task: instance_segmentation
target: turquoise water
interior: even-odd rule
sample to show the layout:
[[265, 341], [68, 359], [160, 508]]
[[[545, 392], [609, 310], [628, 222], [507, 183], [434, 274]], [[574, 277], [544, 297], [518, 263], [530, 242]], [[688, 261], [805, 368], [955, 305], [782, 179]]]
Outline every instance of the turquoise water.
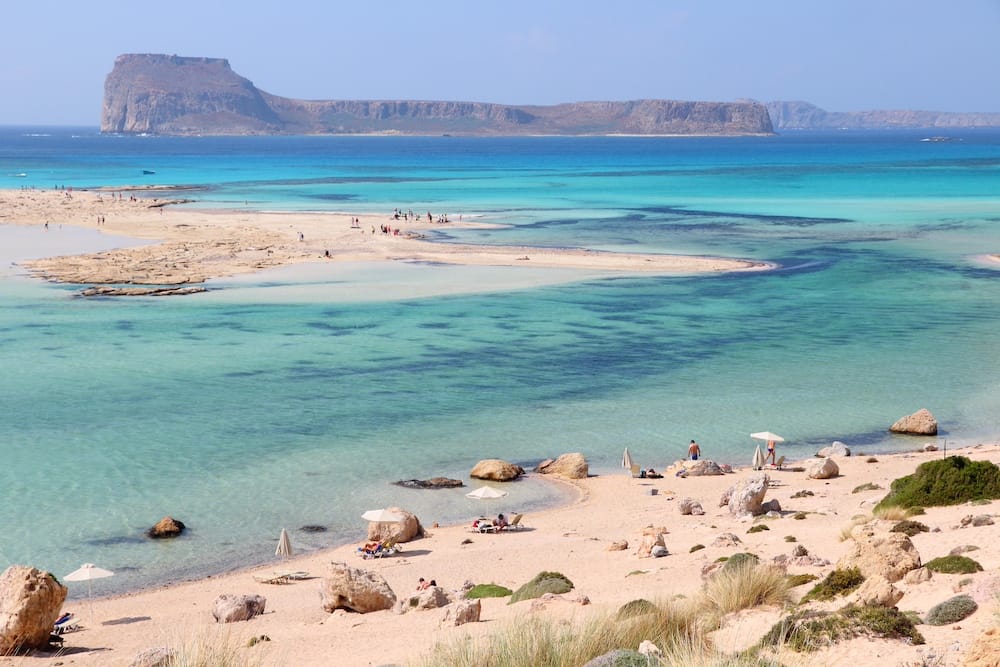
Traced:
[[[914, 133], [794, 135], [765, 138], [208, 138], [100, 137], [92, 130], [0, 128], [0, 187], [185, 185], [196, 206], [387, 213], [396, 207], [506, 223], [505, 229], [450, 230], [436, 240], [721, 255], [777, 262], [778, 271], [754, 274], [669, 277], [609, 277], [537, 269], [365, 264], [277, 271], [213, 282], [207, 294], [171, 299], [81, 300], [68, 288], [24, 279], [11, 260], [122, 242], [68, 229], [0, 229], [0, 457], [0, 566], [24, 562], [64, 574], [88, 560], [119, 573], [99, 586], [106, 593], [270, 561], [280, 528], [290, 528], [295, 546], [310, 550], [362, 537], [362, 511], [395, 503], [416, 512], [425, 523], [461, 521], [476, 513], [538, 508], [564, 499], [562, 490], [532, 481], [511, 485], [509, 497], [489, 505], [465, 499], [461, 491], [409, 491], [388, 482], [437, 475], [463, 478], [478, 459], [496, 456], [528, 465], [566, 451], [583, 451], [597, 472], [613, 473], [625, 445], [643, 465], [667, 466], [696, 438], [709, 459], [748, 464], [753, 430], [773, 430], [788, 439], [779, 452], [795, 458], [837, 439], [868, 453], [915, 448], [926, 442], [885, 432], [894, 419], [926, 406], [938, 417], [948, 446], [995, 439], [1000, 429], [1000, 269], [978, 257], [1000, 251], [1000, 134], [969, 133], [949, 142], [924, 142]], [[171, 543], [149, 543], [141, 532], [166, 513], [186, 521], [191, 533]], [[323, 525], [324, 534], [298, 531], [305, 524]]]

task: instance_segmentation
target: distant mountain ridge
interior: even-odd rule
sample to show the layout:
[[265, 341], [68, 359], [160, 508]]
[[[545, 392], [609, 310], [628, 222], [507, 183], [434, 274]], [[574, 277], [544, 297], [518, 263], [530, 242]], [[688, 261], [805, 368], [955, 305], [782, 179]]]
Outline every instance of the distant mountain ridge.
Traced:
[[100, 131], [110, 133], [194, 135], [201, 134], [346, 134], [369, 133], [485, 135], [596, 135], [619, 134], [656, 135], [766, 135], [774, 133], [766, 106], [752, 101], [732, 103], [649, 99], [621, 102], [586, 102], [551, 105], [507, 105], [475, 102], [339, 100], [313, 101], [284, 98], [257, 89], [249, 80], [235, 73], [226, 59], [171, 56], [159, 54], [126, 54], [118, 57], [106, 81]]
[[799, 101], [775, 101], [766, 104], [772, 124], [776, 130], [868, 129], [896, 129], [1000, 127], [1000, 113], [982, 112], [944, 112], [901, 110], [879, 110], [848, 112], [830, 112], [807, 102]]

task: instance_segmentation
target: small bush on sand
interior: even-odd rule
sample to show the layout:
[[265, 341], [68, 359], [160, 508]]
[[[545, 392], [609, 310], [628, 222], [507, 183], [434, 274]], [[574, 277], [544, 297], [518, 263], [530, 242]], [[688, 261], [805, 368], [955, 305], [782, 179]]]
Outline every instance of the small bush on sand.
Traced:
[[906, 508], [895, 506], [890, 506], [888, 507], [877, 507], [874, 509], [872, 514], [874, 518], [886, 521], [891, 521], [895, 522], [907, 519], [910, 515], [909, 510]]
[[940, 460], [928, 461], [920, 465], [913, 474], [893, 481], [890, 488], [890, 493], [876, 505], [876, 509], [883, 507], [946, 506], [982, 499], [1000, 499], [1000, 468], [988, 461], [974, 461], [962, 456], [953, 456]]
[[795, 520], [804, 520], [807, 518], [807, 514], [804, 512], [797, 512], [791, 517]]
[[816, 580], [818, 576], [814, 574], [797, 574], [793, 575], [787, 575], [787, 580], [790, 588], [794, 588]]
[[883, 487], [871, 482], [866, 483], [855, 487], [852, 491], [852, 493], [859, 493], [867, 491], [879, 490]]
[[924, 644], [924, 639], [908, 617], [894, 608], [849, 605], [835, 612], [801, 611], [782, 619], [761, 639], [760, 646], [765, 647], [783, 645], [797, 652], [815, 651], [843, 640], [861, 636], [885, 639], [902, 639], [914, 644]]
[[506, 597], [512, 595], [511, 589], [491, 583], [492, 584], [478, 584], [468, 591], [464, 596], [468, 599], [474, 599], [489, 598]]
[[701, 544], [698, 544], [694, 545], [690, 548], [689, 553], [691, 553], [695, 552], [699, 550], [705, 549], [705, 546]]
[[718, 623], [709, 619], [719, 619], [726, 614], [763, 605], [783, 605], [788, 599], [789, 584], [784, 572], [778, 568], [767, 565], [759, 565], [755, 560], [745, 559], [741, 565], [730, 567], [735, 557], [729, 560], [724, 568], [705, 583], [699, 599], [699, 609], [703, 611], [707, 621], [714, 627]]
[[934, 606], [928, 611], [926, 619], [927, 624], [935, 626], [945, 625], [958, 622], [968, 617], [978, 609], [978, 605], [972, 598], [967, 595], [958, 595]]
[[976, 561], [968, 557], [960, 555], [950, 555], [933, 559], [925, 564], [926, 569], [936, 572], [950, 574], [968, 574], [983, 571], [983, 567]]
[[865, 578], [857, 568], [833, 570], [824, 580], [815, 586], [804, 596], [800, 602], [806, 602], [812, 600], [821, 601], [830, 600], [854, 591], [864, 582]]
[[263, 655], [256, 646], [260, 640], [252, 644], [248, 642], [242, 646], [233, 639], [227, 627], [223, 629], [210, 629], [187, 637], [177, 642], [177, 646], [172, 647], [173, 655], [164, 663], [164, 667], [260, 667], [264, 664]]
[[756, 524], [748, 529], [747, 532], [749, 534], [765, 531], [769, 531], [770, 530], [768, 526], [764, 524]]
[[759, 563], [759, 557], [751, 553], [743, 552], [738, 552], [727, 558], [721, 572], [729, 571], [743, 567], [747, 565], [755, 565]]
[[914, 520], [907, 519], [901, 521], [894, 525], [890, 532], [900, 532], [910, 537], [914, 536], [922, 532], [929, 532], [929, 527], [922, 523]]
[[522, 586], [512, 594], [509, 605], [523, 600], [537, 598], [546, 593], [552, 593], [559, 594], [569, 592], [574, 587], [571, 581], [561, 573], [544, 571], [538, 574], [530, 581]]
[[656, 605], [645, 599], [635, 599], [626, 603], [619, 608], [616, 615], [616, 619], [620, 620], [644, 614], [654, 613], [657, 609]]
[[790, 543], [797, 542], [797, 538], [792, 535], [788, 535], [784, 537], [784, 541]]

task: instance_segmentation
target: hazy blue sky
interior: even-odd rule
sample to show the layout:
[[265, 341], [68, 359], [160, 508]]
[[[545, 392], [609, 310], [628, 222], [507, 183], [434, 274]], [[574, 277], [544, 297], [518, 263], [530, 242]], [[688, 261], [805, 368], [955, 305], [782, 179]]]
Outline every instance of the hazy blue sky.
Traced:
[[104, 79], [120, 53], [157, 53], [228, 58], [234, 70], [272, 94], [307, 99], [431, 99], [543, 104], [569, 101], [656, 98], [726, 101], [740, 99], [809, 101], [829, 110], [908, 109], [951, 111], [1000, 111], [1000, 47], [1000, 0], [840, 0], [611, 1], [607, 0], [479, 2], [475, 1], [201, 0], [38, 0], [5, 4], [0, 16], [0, 124], [99, 124]]

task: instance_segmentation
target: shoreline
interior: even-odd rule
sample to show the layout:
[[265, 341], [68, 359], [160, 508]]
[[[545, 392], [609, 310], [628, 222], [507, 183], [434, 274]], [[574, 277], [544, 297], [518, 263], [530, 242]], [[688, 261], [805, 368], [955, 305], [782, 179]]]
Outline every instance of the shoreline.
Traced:
[[[401, 261], [483, 266], [571, 269], [618, 275], [677, 275], [770, 270], [773, 265], [750, 260], [648, 253], [621, 253], [578, 248], [551, 248], [514, 245], [493, 246], [435, 242], [427, 237], [442, 229], [504, 228], [502, 224], [478, 220], [436, 221], [395, 219], [392, 215], [364, 217], [340, 213], [270, 212], [257, 210], [184, 208], [179, 200], [114, 196], [117, 192], [132, 192], [126, 187], [110, 191], [0, 190], [0, 224], [41, 226], [50, 231], [65, 224], [146, 241], [152, 244], [94, 253], [35, 259], [19, 263], [35, 277], [59, 283], [140, 287], [187, 287], [201, 292], [204, 281], [308, 262]], [[154, 186], [145, 186], [142, 191], [159, 193]]]
[[[241, 656], [268, 665], [327, 665], [335, 655], [337, 665], [403, 664], [426, 655], [437, 642], [476, 641], [531, 618], [579, 623], [637, 598], [661, 599], [697, 593], [703, 578], [695, 574], [721, 556], [749, 550], [767, 561], [792, 549], [783, 536], [789, 533], [825, 564], [788, 565], [788, 573], [826, 575], [850, 545], [838, 539], [837, 531], [884, 496], [890, 482], [943, 453], [922, 451], [869, 457], [861, 453], [837, 460], [841, 475], [829, 480], [810, 480], [798, 469], [809, 459], [767, 472], [772, 481], [766, 497], [780, 500], [782, 517], [768, 520], [771, 530], [748, 534], [748, 528], [758, 523], [734, 517], [715, 502], [724, 489], [753, 473], [746, 468], [718, 477], [634, 479], [624, 471], [572, 481], [553, 480], [577, 488], [577, 497], [568, 504], [524, 515], [527, 529], [497, 536], [471, 533], [466, 524], [434, 526], [432, 517], [419, 517], [429, 535], [404, 544], [400, 554], [370, 561], [357, 557], [354, 542], [275, 563], [93, 600], [94, 623], [83, 598], [63, 606], [77, 614], [82, 630], [64, 636], [67, 658], [75, 665], [126, 665], [140, 650], [197, 636], [219, 641], [231, 636]], [[947, 553], [951, 546], [972, 543], [980, 548], [970, 555], [985, 567], [962, 589], [980, 600], [980, 610], [957, 626], [917, 626], [928, 642], [924, 647], [867, 638], [851, 640], [783, 664], [854, 665], [875, 650], [892, 663], [917, 659], [924, 651], [964, 649], [994, 621], [996, 591], [1000, 589], [1000, 527], [959, 528], [959, 519], [967, 514], [1000, 513], [1000, 500], [972, 508], [968, 505], [932, 508], [918, 519], [941, 532], [922, 533], [912, 538], [924, 562]], [[435, 578], [450, 593], [466, 582], [493, 583], [515, 589], [543, 569], [562, 572], [576, 585], [572, 592], [544, 602], [508, 605], [505, 599], [484, 599], [481, 622], [454, 627], [440, 625], [442, 610], [361, 613], [323, 612], [316, 591], [332, 560], [381, 574], [400, 598], [411, 594], [419, 577]], [[719, 647], [734, 651], [756, 640], [778, 617], [775, 608], [742, 612], [714, 636]], [[898, 608], [925, 614], [930, 607], [953, 595], [961, 576], [936, 574], [928, 582], [895, 585], [906, 593]], [[222, 594], [260, 594], [267, 598], [266, 613], [248, 621], [219, 627], [210, 616], [214, 599]], [[663, 525], [669, 556], [644, 559], [635, 553], [644, 528]], [[991, 442], [948, 452], [1000, 463], [1000, 444]], [[285, 571], [306, 571], [311, 578], [276, 586], [255, 580]], [[679, 515], [678, 502], [687, 496], [698, 500], [706, 510], [703, 516]], [[38, 665], [38, 655], [4, 659], [4, 665]], [[714, 542], [726, 532], [739, 537], [741, 544], [722, 546]], [[268, 642], [247, 648], [246, 637], [268, 635]], [[626, 550], [609, 550], [612, 542], [627, 539]], [[795, 498], [799, 490], [811, 490], [812, 496]], [[867, 482], [878, 489], [856, 491]], [[796, 598], [810, 587], [795, 588]]]

